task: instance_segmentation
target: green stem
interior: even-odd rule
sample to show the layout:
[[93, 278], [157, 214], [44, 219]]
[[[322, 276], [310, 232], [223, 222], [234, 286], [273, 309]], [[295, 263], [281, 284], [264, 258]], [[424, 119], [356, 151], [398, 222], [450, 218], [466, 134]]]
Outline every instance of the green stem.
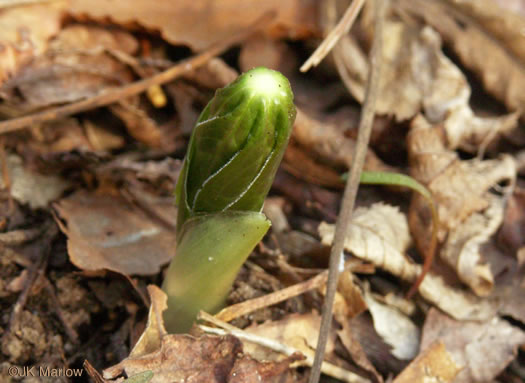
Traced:
[[230, 288], [241, 266], [254, 248], [266, 233], [271, 224], [264, 214], [255, 212], [224, 211], [220, 213], [208, 214], [197, 216], [186, 221], [180, 234], [181, 241], [178, 245], [176, 254], [167, 271], [162, 288], [168, 296], [168, 309], [164, 314], [165, 328], [170, 333], [183, 333], [189, 330], [199, 311], [216, 312], [223, 306]]

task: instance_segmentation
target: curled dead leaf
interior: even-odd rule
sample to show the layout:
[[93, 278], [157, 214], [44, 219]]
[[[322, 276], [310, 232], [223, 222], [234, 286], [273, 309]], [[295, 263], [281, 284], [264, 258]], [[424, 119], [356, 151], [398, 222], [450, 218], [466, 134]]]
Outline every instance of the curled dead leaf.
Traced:
[[503, 102], [509, 109], [521, 111], [525, 110], [525, 97], [523, 91], [525, 87], [525, 55], [523, 31], [525, 27], [525, 20], [518, 15], [501, 7], [493, 1], [485, 0], [470, 0], [462, 1], [450, 0], [439, 2], [430, 2], [422, 0], [410, 1], [404, 0], [397, 3], [405, 9], [424, 18], [426, 22], [436, 28], [443, 37], [449, 43], [464, 65], [479, 75], [485, 87], [490, 93]]
[[503, 221], [504, 203], [502, 198], [494, 196], [488, 196], [489, 206], [483, 212], [477, 213], [473, 213], [454, 230], [449, 233], [447, 240], [440, 252], [440, 257], [456, 270], [458, 277], [474, 291], [479, 296], [488, 296], [494, 285], [494, 277], [489, 265], [484, 260], [481, 251], [481, 246], [488, 241], [497, 230]]
[[[431, 126], [424, 117], [420, 115], [413, 120], [410, 133], [407, 139], [412, 176], [427, 187], [432, 193], [434, 200], [438, 207], [440, 222], [439, 240], [442, 240], [447, 232], [454, 229], [464, 220], [473, 213], [487, 208], [489, 204], [488, 197], [488, 190], [500, 182], [505, 181], [513, 184], [516, 177], [516, 164], [511, 156], [503, 155], [498, 159], [481, 161], [476, 160], [468, 161], [461, 161], [456, 153], [446, 148], [438, 126]], [[411, 225], [419, 248], [424, 248], [428, 235], [423, 233], [430, 227], [424, 220], [423, 213], [427, 208], [422, 206], [425, 202], [415, 195], [410, 214]]]
[[364, 298], [368, 306], [369, 311], [372, 316], [374, 327], [377, 333], [382, 337], [384, 341], [392, 347], [390, 352], [397, 358], [401, 360], [411, 360], [416, 356], [419, 350], [420, 334], [420, 330], [408, 317], [398, 310], [382, 303], [376, 300], [369, 289], [365, 289]]
[[[447, 136], [447, 147], [452, 148], [461, 148], [467, 151], [476, 151], [480, 144], [486, 145], [493, 139], [515, 128], [517, 123], [518, 113], [497, 117], [482, 117], [476, 116], [469, 105], [471, 89], [465, 76], [461, 71], [441, 50], [441, 39], [438, 33], [430, 27], [421, 27], [391, 18], [385, 24], [383, 58], [385, 63], [381, 78], [381, 89], [376, 108], [379, 114], [393, 115], [399, 121], [410, 119], [422, 111], [428, 119], [434, 123], [442, 123]], [[335, 57], [338, 67], [342, 69], [345, 82], [355, 98], [361, 102], [363, 101], [368, 69], [366, 57], [351, 36], [345, 36], [335, 50]]]
[[[421, 272], [422, 266], [413, 263], [404, 253], [410, 243], [410, 236], [406, 217], [397, 208], [379, 203], [373, 205], [369, 208], [360, 208], [355, 211], [352, 222], [351, 228], [345, 239], [345, 249], [357, 257], [369, 262], [406, 281], [413, 282]], [[470, 319], [475, 320], [487, 319], [493, 316], [497, 309], [497, 302], [487, 299], [480, 299], [474, 295], [448, 286], [442, 277], [431, 272], [425, 277], [418, 290], [421, 296], [452, 316], [460, 320]], [[322, 222], [319, 227], [322, 244], [331, 245], [333, 239], [335, 226]]]

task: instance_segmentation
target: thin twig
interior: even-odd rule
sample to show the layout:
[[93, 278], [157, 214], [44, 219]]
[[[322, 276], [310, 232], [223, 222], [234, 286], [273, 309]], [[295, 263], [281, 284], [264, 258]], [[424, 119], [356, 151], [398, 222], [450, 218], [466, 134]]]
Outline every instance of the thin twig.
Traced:
[[220, 313], [216, 314], [216, 317], [226, 322], [229, 322], [234, 319], [252, 312], [256, 310], [276, 304], [314, 289], [322, 286], [326, 281], [328, 274], [325, 270], [312, 278], [305, 281], [263, 296], [238, 303], [225, 308]]
[[375, 103], [378, 96], [381, 64], [383, 26], [386, 0], [374, 0], [375, 15], [373, 44], [370, 56], [370, 69], [368, 75], [368, 84], [362, 110], [358, 133], [355, 157], [351, 167], [350, 175], [346, 183], [341, 210], [336, 225], [334, 239], [330, 256], [328, 281], [324, 303], [318, 342], [314, 362], [308, 383], [318, 383], [321, 372], [321, 367], [332, 322], [332, 309], [338, 280], [340, 263], [344, 248], [344, 241], [349, 231], [351, 217], [355, 202], [360, 178], [366, 155], [374, 117]]
[[[309, 279], [277, 291], [267, 294], [263, 296], [244, 301], [227, 307], [214, 316], [222, 321], [229, 322], [241, 316], [249, 314], [254, 311], [263, 308], [276, 304], [305, 293], [311, 290], [322, 287], [326, 282], [328, 275], [328, 271], [326, 270], [319, 273], [315, 276]], [[364, 272], [368, 271], [371, 265], [360, 263], [356, 263], [355, 260], [350, 260], [345, 265], [345, 270], [353, 271], [358, 270]]]
[[143, 92], [152, 86], [166, 83], [174, 79], [203, 65], [212, 58], [220, 54], [232, 46], [239, 43], [273, 19], [276, 13], [266, 13], [251, 26], [237, 33], [231, 37], [215, 44], [204, 52], [185, 60], [170, 68], [149, 78], [137, 81], [119, 88], [102, 91], [98, 94], [88, 99], [62, 106], [50, 109], [23, 117], [11, 119], [6, 121], [0, 122], [0, 134], [19, 130], [29, 126], [47, 121], [53, 120], [113, 103], [120, 100]]
[[312, 67], [317, 66], [326, 56], [332, 49], [342, 36], [348, 32], [353, 24], [363, 5], [366, 0], [353, 0], [338, 24], [328, 35], [319, 46], [301, 67], [300, 72], [306, 72]]

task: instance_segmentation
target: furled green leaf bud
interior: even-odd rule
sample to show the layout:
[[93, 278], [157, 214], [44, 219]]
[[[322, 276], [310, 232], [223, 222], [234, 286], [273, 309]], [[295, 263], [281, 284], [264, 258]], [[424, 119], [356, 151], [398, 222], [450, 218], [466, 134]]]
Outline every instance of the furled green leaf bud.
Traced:
[[293, 96], [288, 80], [278, 72], [261, 67], [253, 69], [239, 76], [233, 83], [217, 91], [214, 97], [202, 112], [192, 134], [183, 169], [177, 187], [177, 202], [179, 207], [178, 226], [178, 234], [187, 219], [197, 214], [230, 210], [235, 211], [260, 211], [286, 147], [295, 116], [295, 108], [293, 104]]
[[242, 75], [230, 85], [218, 90], [199, 118], [191, 137], [183, 168], [177, 185], [176, 196], [178, 208], [177, 231], [177, 252], [168, 269], [162, 288], [168, 296], [168, 308], [164, 315], [166, 329], [171, 332], [183, 332], [189, 329], [200, 309], [213, 313], [223, 305], [229, 290], [240, 267], [270, 227], [270, 223], [261, 210], [287, 145], [295, 116], [292, 93], [288, 80], [278, 72], [264, 68], [256, 68]]

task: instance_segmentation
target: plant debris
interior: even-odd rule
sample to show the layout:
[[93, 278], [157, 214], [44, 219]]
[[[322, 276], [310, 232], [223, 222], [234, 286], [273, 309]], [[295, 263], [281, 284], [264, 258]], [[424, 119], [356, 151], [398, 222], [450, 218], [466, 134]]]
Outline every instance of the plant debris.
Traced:
[[[426, 199], [399, 187], [360, 186], [344, 244], [336, 289], [321, 381], [372, 383], [392, 382], [513, 383], [525, 379], [525, 160], [525, 96], [525, 2], [521, 0], [401, 0], [387, 3], [382, 35], [377, 35], [374, 0], [219, 1], [69, 0], [16, 0], [0, 5], [0, 376], [0, 381], [115, 382], [141, 383], [170, 382], [306, 382], [314, 365], [323, 305], [330, 293], [327, 266], [343, 199], [344, 177], [364, 150], [364, 170], [408, 174], [429, 189], [439, 214], [436, 259], [412, 298], [407, 292], [420, 275], [431, 237], [432, 217]], [[201, 313], [188, 334], [167, 334], [162, 314], [168, 304], [161, 287], [169, 261], [177, 255], [175, 189], [195, 121], [214, 93], [245, 72], [261, 65], [281, 72], [290, 80], [298, 113], [286, 152], [262, 211], [273, 225], [243, 265], [220, 313]], [[357, 143], [362, 110], [375, 113], [368, 148]], [[380, 65], [374, 111], [365, 100], [370, 73], [376, 69]], [[64, 375], [20, 377], [31, 366]], [[382, 49], [372, 58], [374, 36], [382, 36]], [[80, 378], [64, 374], [78, 370]]]

